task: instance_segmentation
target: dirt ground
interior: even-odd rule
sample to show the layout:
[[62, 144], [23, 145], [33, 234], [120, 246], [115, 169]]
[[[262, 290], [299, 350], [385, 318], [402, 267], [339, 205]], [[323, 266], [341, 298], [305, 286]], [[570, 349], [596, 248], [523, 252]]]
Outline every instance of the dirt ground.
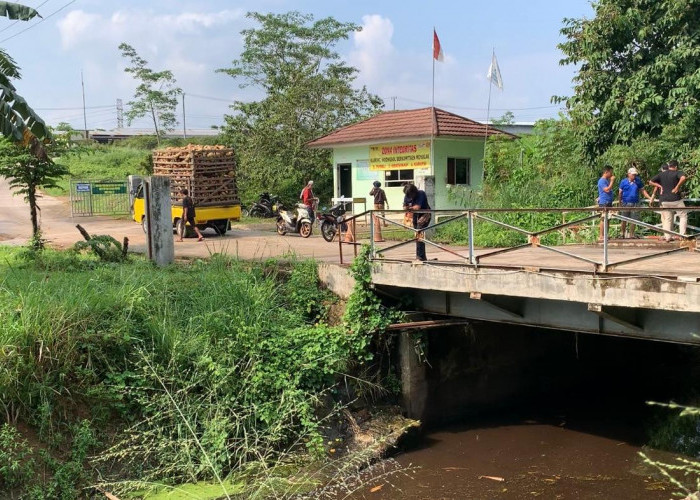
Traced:
[[[205, 241], [199, 242], [195, 239], [185, 239], [183, 243], [175, 242], [176, 257], [207, 257], [214, 253], [225, 253], [249, 260], [263, 259], [295, 255], [314, 258], [320, 261], [339, 262], [337, 242], [327, 243], [321, 236], [316, 225], [313, 234], [308, 240], [292, 233], [281, 237], [275, 233], [274, 219], [262, 219], [253, 223], [236, 223], [225, 236], [219, 236], [211, 228], [204, 231]], [[44, 238], [54, 247], [67, 248], [82, 238], [75, 226], [80, 223], [90, 234], [108, 234], [121, 241], [124, 236], [129, 237], [131, 251], [146, 252], [145, 236], [140, 225], [125, 216], [119, 218], [107, 217], [71, 217], [68, 198], [44, 196], [38, 201], [41, 211], [41, 226]], [[20, 196], [13, 196], [5, 179], [0, 180], [0, 244], [13, 245], [24, 245], [31, 236], [31, 226], [28, 206]], [[352, 253], [351, 247], [345, 247], [344, 251]]]

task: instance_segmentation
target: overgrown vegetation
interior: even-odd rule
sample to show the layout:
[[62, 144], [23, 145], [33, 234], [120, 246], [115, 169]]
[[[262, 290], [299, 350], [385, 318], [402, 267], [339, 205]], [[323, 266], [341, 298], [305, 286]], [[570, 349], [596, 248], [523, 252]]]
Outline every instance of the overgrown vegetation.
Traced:
[[[250, 264], [219, 257], [161, 270], [139, 260], [118, 264], [101, 262], [91, 253], [45, 251], [27, 253], [3, 248], [1, 263], [3, 280], [0, 284], [0, 347], [0, 407], [11, 426], [2, 429], [0, 441], [8, 443], [0, 454], [0, 491], [37, 498], [77, 498], [87, 494], [83, 488], [97, 482], [109, 491], [118, 492], [208, 480], [251, 485], [254, 477], [273, 466], [324, 454], [323, 421], [348, 398], [335, 388], [338, 379], [371, 361], [370, 339], [396, 316], [368, 292], [366, 279], [360, 281], [363, 295], [354, 298], [344, 326], [327, 324], [327, 310], [334, 298], [320, 289], [314, 262]], [[25, 479], [31, 474], [39, 479], [30, 484]]]

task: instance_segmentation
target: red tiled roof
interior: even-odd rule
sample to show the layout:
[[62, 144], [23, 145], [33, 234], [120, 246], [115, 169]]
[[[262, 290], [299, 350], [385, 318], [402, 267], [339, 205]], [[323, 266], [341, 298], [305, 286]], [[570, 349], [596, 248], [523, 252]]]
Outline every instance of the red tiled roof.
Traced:
[[[464, 137], [483, 138], [487, 132], [487, 126], [473, 120], [436, 108], [423, 108], [412, 110], [390, 111], [384, 112], [362, 121], [336, 130], [307, 144], [311, 147], [328, 147], [336, 145], [365, 142], [387, 139], [417, 137]], [[499, 134], [512, 135], [489, 126], [488, 131], [489, 136]]]

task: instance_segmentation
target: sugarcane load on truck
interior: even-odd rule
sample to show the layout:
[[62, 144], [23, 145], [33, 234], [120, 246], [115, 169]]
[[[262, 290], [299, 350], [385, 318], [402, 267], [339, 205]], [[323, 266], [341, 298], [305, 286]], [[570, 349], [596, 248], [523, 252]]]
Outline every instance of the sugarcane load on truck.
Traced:
[[[236, 167], [233, 149], [220, 145], [210, 146], [190, 145], [183, 147], [172, 147], [155, 150], [153, 154], [153, 175], [166, 176], [170, 178], [172, 214], [173, 226], [180, 235], [193, 236], [194, 230], [186, 225], [182, 217], [182, 190], [186, 188], [194, 204], [195, 212], [195, 224], [201, 230], [211, 228], [223, 236], [230, 227], [230, 222], [240, 220], [241, 210], [236, 181]], [[133, 218], [147, 230], [143, 186], [139, 186], [133, 204]]]

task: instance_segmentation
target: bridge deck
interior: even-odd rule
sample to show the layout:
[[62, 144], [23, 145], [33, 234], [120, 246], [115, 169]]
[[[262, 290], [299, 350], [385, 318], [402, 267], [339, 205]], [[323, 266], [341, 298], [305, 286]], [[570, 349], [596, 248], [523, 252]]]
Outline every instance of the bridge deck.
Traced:
[[[679, 243], [660, 243], [640, 241], [621, 241], [611, 243], [608, 252], [608, 261], [612, 267], [611, 274], [676, 277], [680, 276], [700, 278], [700, 252], [696, 252], [684, 250], [616, 266], [616, 262], [642, 257], [646, 257], [666, 251], [679, 249]], [[595, 264], [587, 262], [540, 247], [526, 247], [504, 253], [483, 257], [479, 262], [479, 267], [520, 268], [534, 268], [554, 270], [564, 272], [597, 273]], [[431, 263], [456, 265], [460, 264], [468, 265], [468, 247], [451, 245], [445, 247], [456, 255], [427, 244], [426, 247], [428, 259], [437, 259]], [[554, 248], [597, 262], [601, 261], [603, 251], [601, 245], [567, 245]], [[414, 244], [410, 243], [405, 246], [394, 249], [381, 254], [384, 259], [389, 260], [410, 261], [414, 259]], [[475, 256], [481, 256], [500, 249], [488, 248], [474, 250]], [[391, 246], [394, 242], [375, 243], [375, 251], [380, 253], [383, 248]]]

